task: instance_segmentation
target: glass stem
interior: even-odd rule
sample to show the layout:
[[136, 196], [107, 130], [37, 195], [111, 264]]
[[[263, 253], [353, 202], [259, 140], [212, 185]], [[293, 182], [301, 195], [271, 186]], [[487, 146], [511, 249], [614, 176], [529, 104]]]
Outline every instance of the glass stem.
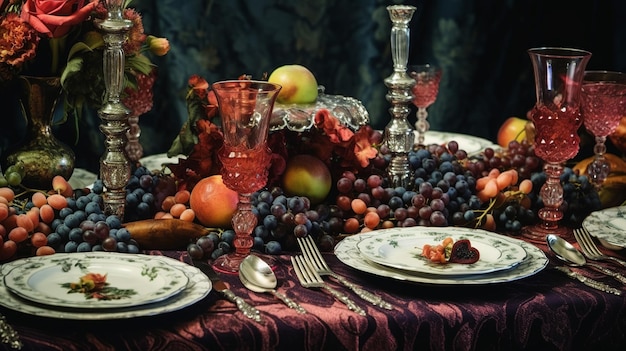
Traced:
[[251, 234], [257, 223], [256, 213], [252, 212], [251, 195], [250, 193], [244, 193], [239, 195], [239, 200], [237, 210], [232, 219], [232, 225], [236, 235], [234, 240], [235, 252], [237, 255], [248, 256], [253, 245], [253, 241]]
[[605, 146], [606, 137], [596, 137], [595, 139], [596, 143], [594, 147], [594, 151], [595, 157], [592, 163], [590, 163], [587, 170], [587, 174], [588, 174], [592, 183], [598, 187], [603, 183], [608, 176], [610, 172], [610, 163], [606, 159], [604, 155], [606, 152], [606, 144]]
[[418, 133], [418, 144], [423, 146], [425, 138], [425, 133], [429, 130], [430, 126], [427, 120], [428, 114], [427, 109], [423, 107], [418, 107], [417, 114], [416, 112], [417, 120], [415, 126]]
[[550, 230], [558, 228], [558, 223], [563, 217], [560, 207], [563, 202], [563, 189], [560, 182], [560, 177], [563, 171], [563, 165], [556, 163], [546, 163], [544, 167], [544, 171], [547, 175], [547, 179], [545, 183], [541, 188], [540, 193], [543, 201], [544, 207], [538, 211], [538, 215], [543, 223], [543, 229]]

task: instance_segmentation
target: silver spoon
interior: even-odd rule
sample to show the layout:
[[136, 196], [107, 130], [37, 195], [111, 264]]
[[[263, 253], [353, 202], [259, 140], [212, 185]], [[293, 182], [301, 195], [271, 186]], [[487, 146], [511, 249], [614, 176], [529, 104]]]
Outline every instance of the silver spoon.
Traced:
[[573, 266], [578, 266], [580, 267], [585, 266], [589, 267], [614, 278], [623, 284], [626, 284], [626, 277], [614, 271], [608, 269], [596, 264], [588, 262], [580, 251], [579, 251], [571, 244], [559, 236], [552, 234], [546, 236], [547, 244], [551, 251], [561, 260]]
[[277, 279], [274, 273], [268, 264], [258, 257], [254, 255], [249, 255], [240, 263], [239, 272], [239, 278], [243, 285], [250, 290], [258, 293], [269, 292], [281, 300], [289, 307], [295, 310], [299, 313], [306, 313], [305, 309], [297, 303], [289, 298], [285, 295], [275, 290], [277, 283]]

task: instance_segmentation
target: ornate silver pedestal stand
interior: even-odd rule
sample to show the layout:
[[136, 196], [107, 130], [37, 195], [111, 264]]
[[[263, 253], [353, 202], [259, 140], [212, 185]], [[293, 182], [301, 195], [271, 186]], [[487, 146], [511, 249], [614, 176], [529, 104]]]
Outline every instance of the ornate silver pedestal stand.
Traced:
[[408, 153], [411, 149], [415, 139], [412, 127], [407, 120], [410, 109], [409, 105], [413, 99], [411, 89], [416, 81], [407, 74], [407, 67], [410, 35], [408, 25], [416, 8], [412, 6], [402, 5], [387, 6], [392, 23], [391, 36], [391, 45], [394, 73], [383, 81], [389, 90], [386, 99], [393, 105], [389, 110], [392, 117], [390, 123], [386, 126], [384, 131], [385, 141], [391, 152], [392, 156], [388, 171], [392, 186], [396, 187], [400, 186], [407, 187], [410, 179], [410, 171], [408, 161]]
[[105, 151], [100, 160], [100, 175], [106, 189], [103, 197], [104, 201], [104, 210], [107, 215], [114, 214], [123, 219], [125, 204], [125, 188], [130, 178], [130, 164], [125, 154], [124, 149], [126, 138], [126, 133], [129, 127], [128, 122], [129, 111], [121, 101], [120, 96], [124, 82], [124, 75], [125, 55], [122, 47], [132, 23], [122, 18], [122, 0], [106, 0], [105, 5], [108, 11], [107, 19], [96, 22], [97, 27], [104, 32], [103, 36], [106, 46], [103, 59], [103, 66], [107, 98], [103, 106], [98, 112], [102, 122], [99, 128], [105, 136]]

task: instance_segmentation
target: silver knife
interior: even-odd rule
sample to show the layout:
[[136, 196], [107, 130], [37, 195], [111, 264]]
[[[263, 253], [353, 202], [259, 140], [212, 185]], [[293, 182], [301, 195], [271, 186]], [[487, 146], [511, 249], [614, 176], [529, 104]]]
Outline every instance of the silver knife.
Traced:
[[214, 289], [222, 294], [230, 301], [236, 304], [237, 307], [245, 316], [258, 322], [263, 322], [259, 311], [254, 307], [249, 304], [240, 297], [234, 294], [219, 277], [213, 268], [210, 264], [201, 260], [194, 259], [193, 262], [194, 266], [201, 270], [211, 281]]
[[622, 295], [622, 291], [618, 289], [612, 287], [607, 284], [603, 283], [587, 277], [571, 270], [570, 268], [562, 266], [558, 266], [554, 268], [564, 273], [571, 278], [577, 280], [586, 285], [590, 287], [604, 292], [611, 293], [617, 295]]

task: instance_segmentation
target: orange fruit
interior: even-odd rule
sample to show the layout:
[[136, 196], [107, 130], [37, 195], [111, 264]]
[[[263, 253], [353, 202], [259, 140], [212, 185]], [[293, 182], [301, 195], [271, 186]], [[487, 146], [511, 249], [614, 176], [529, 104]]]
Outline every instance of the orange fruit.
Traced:
[[214, 175], [205, 178], [198, 182], [192, 189], [189, 201], [190, 208], [194, 211], [196, 219], [203, 225], [207, 227], [212, 227], [227, 228], [231, 227], [231, 219], [237, 208], [238, 200], [238, 193], [228, 188], [223, 182], [221, 175]]

